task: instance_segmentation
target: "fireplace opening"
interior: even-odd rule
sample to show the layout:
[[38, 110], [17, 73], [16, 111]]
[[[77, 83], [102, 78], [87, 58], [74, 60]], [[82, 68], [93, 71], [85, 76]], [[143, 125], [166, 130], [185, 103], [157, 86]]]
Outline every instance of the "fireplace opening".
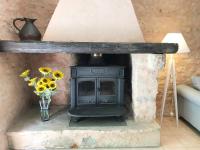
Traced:
[[133, 111], [129, 109], [131, 101], [131, 64], [130, 55], [126, 54], [117, 55], [111, 54], [78, 54], [75, 56], [76, 60], [76, 65], [71, 67], [71, 86], [70, 90], [71, 108], [69, 111], [69, 115], [76, 121], [80, 118], [93, 117], [120, 117], [125, 118], [129, 111]]
[[[125, 68], [124, 72], [125, 82], [125, 94], [130, 95], [132, 94], [131, 85], [131, 75], [132, 69], [131, 62], [131, 58], [130, 54], [102, 54], [101, 57], [97, 57], [97, 62], [98, 61], [96, 64], [94, 63], [94, 66], [124, 66]], [[91, 63], [95, 61], [96, 58], [91, 56], [93, 56], [93, 54], [75, 54], [75, 60], [76, 58], [75, 64], [78, 66], [92, 66], [93, 64]]]

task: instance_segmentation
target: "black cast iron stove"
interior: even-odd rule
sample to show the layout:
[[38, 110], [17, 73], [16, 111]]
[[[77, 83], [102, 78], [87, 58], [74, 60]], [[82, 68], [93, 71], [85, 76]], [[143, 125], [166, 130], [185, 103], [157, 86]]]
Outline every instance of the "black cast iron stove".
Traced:
[[71, 71], [71, 107], [69, 111], [69, 115], [73, 118], [90, 117], [114, 117], [112, 116], [120, 117], [126, 115], [126, 110], [124, 104], [124, 67], [118, 66], [72, 66]]

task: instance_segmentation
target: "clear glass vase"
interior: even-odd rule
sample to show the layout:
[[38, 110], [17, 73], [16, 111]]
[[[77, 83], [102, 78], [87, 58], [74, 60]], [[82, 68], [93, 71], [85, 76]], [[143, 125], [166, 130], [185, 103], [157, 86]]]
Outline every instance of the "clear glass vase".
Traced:
[[51, 100], [45, 97], [42, 97], [39, 102], [40, 106], [40, 110], [41, 118], [42, 121], [48, 121], [50, 117], [49, 114], [49, 105]]
[[49, 119], [49, 110], [47, 109], [42, 109], [40, 110], [41, 116], [41, 120], [44, 121], [48, 121]]

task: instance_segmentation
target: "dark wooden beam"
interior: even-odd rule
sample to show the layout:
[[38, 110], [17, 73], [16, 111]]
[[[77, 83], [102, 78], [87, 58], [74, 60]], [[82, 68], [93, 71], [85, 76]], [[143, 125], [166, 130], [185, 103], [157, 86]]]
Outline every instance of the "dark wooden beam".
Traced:
[[178, 49], [178, 45], [173, 43], [109, 43], [89, 42], [59, 42], [41, 41], [43, 42], [37, 41], [0, 41], [0, 52], [22, 53], [57, 53], [61, 52], [70, 53], [88, 54], [93, 53], [116, 54], [120, 54], [139, 53], [148, 53], [157, 54], [172, 53], [176, 53]]

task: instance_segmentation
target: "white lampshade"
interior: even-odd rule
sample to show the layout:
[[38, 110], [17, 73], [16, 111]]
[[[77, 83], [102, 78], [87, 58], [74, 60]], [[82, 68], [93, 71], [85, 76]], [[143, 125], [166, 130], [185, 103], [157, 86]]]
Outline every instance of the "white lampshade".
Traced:
[[162, 41], [162, 43], [177, 43], [179, 47], [178, 50], [177, 54], [178, 53], [186, 53], [190, 52], [190, 50], [182, 34], [180, 33], [168, 33], [164, 38]]

